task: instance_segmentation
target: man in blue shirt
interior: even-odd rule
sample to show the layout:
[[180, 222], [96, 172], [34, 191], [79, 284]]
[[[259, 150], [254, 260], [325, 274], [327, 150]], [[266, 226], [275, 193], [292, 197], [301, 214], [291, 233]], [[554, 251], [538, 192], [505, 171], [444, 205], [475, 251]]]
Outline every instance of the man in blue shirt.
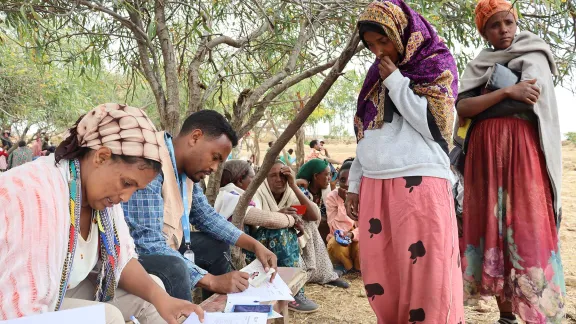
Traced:
[[[190, 115], [185, 121], [178, 136], [172, 138], [169, 134], [165, 134], [164, 139], [168, 153], [161, 172], [145, 189], [135, 192], [129, 201], [122, 204], [123, 210], [138, 252], [140, 261], [146, 270], [162, 279], [168, 293], [173, 297], [191, 300], [191, 288], [198, 286], [209, 291], [223, 294], [242, 291], [248, 288], [248, 274], [240, 271], [228, 272], [228, 263], [224, 253], [229, 253], [229, 245], [235, 245], [247, 250], [253, 251], [266, 268], [276, 268], [276, 256], [259, 242], [242, 232], [215, 211], [209, 204], [200, 186], [196, 183], [216, 170], [239, 140], [230, 125], [217, 111], [203, 110]], [[194, 181], [191, 207], [188, 202], [187, 177]], [[184, 247], [194, 252], [194, 257], [185, 257], [177, 250], [181, 242]], [[189, 226], [191, 222], [200, 232], [190, 233]], [[179, 214], [183, 210], [172, 207], [184, 205], [183, 214]], [[189, 214], [185, 211], [190, 208]]]

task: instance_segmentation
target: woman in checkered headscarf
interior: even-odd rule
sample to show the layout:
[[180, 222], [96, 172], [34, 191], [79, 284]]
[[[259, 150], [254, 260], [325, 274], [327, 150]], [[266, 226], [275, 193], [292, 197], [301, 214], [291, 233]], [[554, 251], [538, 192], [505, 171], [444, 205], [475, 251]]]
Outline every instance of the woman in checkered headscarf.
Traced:
[[106, 302], [106, 323], [124, 323], [134, 314], [142, 323], [175, 322], [180, 315], [196, 312], [202, 317], [202, 310], [189, 302], [172, 298], [162, 288], [159, 279], [148, 275], [137, 260], [134, 244], [119, 203], [128, 200], [134, 191], [143, 188], [156, 177], [161, 168], [157, 131], [144, 112], [137, 108], [116, 104], [103, 104], [88, 112], [69, 130], [69, 135], [52, 156], [44, 157], [3, 174], [3, 180], [0, 184], [0, 241], [7, 242], [0, 247], [0, 263], [4, 265], [0, 271], [0, 295], [13, 301], [9, 308], [0, 303], [0, 320], [16, 318], [47, 312], [81, 307]]

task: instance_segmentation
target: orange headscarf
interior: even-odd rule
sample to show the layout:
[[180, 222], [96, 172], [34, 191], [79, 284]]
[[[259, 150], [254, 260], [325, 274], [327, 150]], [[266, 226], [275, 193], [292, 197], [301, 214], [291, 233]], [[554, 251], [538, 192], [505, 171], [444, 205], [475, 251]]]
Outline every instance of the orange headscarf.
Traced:
[[483, 35], [485, 25], [487, 22], [495, 13], [505, 11], [510, 11], [514, 16], [515, 20], [518, 20], [518, 17], [516, 9], [512, 7], [511, 3], [505, 0], [479, 0], [475, 9], [475, 23], [478, 30]]

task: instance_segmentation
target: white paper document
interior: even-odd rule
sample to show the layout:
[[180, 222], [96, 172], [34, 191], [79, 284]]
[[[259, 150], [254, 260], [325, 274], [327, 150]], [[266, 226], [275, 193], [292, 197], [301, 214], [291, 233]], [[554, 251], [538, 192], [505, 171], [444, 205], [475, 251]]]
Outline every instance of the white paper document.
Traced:
[[[279, 274], [276, 274], [275, 279], [271, 282], [267, 280], [259, 286], [255, 287], [251, 285], [244, 291], [239, 293], [228, 294], [228, 299], [233, 298], [238, 298], [250, 301], [250, 300], [260, 302], [282, 300], [293, 301], [292, 292], [282, 279]], [[257, 259], [241, 270], [251, 274], [257, 272], [264, 271], [262, 264]]]
[[257, 259], [251, 263], [239, 271], [245, 272], [249, 274], [249, 283], [251, 286], [258, 287], [262, 285], [266, 281], [270, 281], [271, 276], [275, 273], [275, 269], [271, 268], [266, 272], [262, 264]]
[[[267, 314], [261, 313], [210, 313], [206, 312], [205, 315], [203, 324], [266, 324], [267, 318]], [[194, 312], [185, 320], [183, 324], [201, 324], [196, 314]]]
[[0, 321], [0, 323], [5, 324], [75, 324], [79, 323], [86, 324], [105, 324], [105, 309], [103, 304], [97, 305], [54, 312], [50, 312], [42, 314], [29, 316], [6, 321]]

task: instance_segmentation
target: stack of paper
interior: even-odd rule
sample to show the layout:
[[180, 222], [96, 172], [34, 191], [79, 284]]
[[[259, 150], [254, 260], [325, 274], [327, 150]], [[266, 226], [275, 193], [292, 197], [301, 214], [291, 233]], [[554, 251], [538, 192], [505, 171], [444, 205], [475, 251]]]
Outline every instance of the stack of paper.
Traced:
[[44, 324], [48, 323], [61, 324], [75, 324], [79, 323], [88, 324], [105, 324], [105, 309], [103, 304], [54, 312], [50, 312], [42, 314], [29, 316], [6, 321], [0, 321], [3, 324], [37, 324], [41, 323]]
[[[261, 313], [210, 313], [206, 312], [205, 315], [203, 324], [266, 324], [267, 318], [267, 314]], [[194, 312], [185, 320], [183, 324], [201, 324], [196, 314]]]
[[[232, 294], [228, 294], [228, 297], [233, 296], [250, 300], [250, 299], [258, 301], [270, 301], [281, 300], [292, 301], [294, 300], [290, 289], [282, 279], [278, 273], [272, 282], [267, 280], [257, 287], [251, 285], [243, 292]], [[250, 274], [258, 272], [261, 273], [265, 273], [262, 264], [257, 259], [241, 270]]]
[[[270, 282], [270, 276], [273, 272], [266, 273], [260, 261], [256, 260], [239, 271], [248, 272], [252, 277], [256, 277], [260, 274], [266, 274], [268, 279], [260, 282], [258, 286], [251, 284], [249, 286], [245, 291], [227, 295], [227, 303], [224, 312], [226, 313], [230, 313], [234, 305], [251, 305], [260, 304], [261, 302], [276, 301], [280, 300], [285, 301], [293, 301], [294, 299], [290, 289], [282, 279], [278, 273], [272, 282]], [[283, 316], [274, 311], [273, 314], [268, 317], [268, 319], [278, 318]]]

